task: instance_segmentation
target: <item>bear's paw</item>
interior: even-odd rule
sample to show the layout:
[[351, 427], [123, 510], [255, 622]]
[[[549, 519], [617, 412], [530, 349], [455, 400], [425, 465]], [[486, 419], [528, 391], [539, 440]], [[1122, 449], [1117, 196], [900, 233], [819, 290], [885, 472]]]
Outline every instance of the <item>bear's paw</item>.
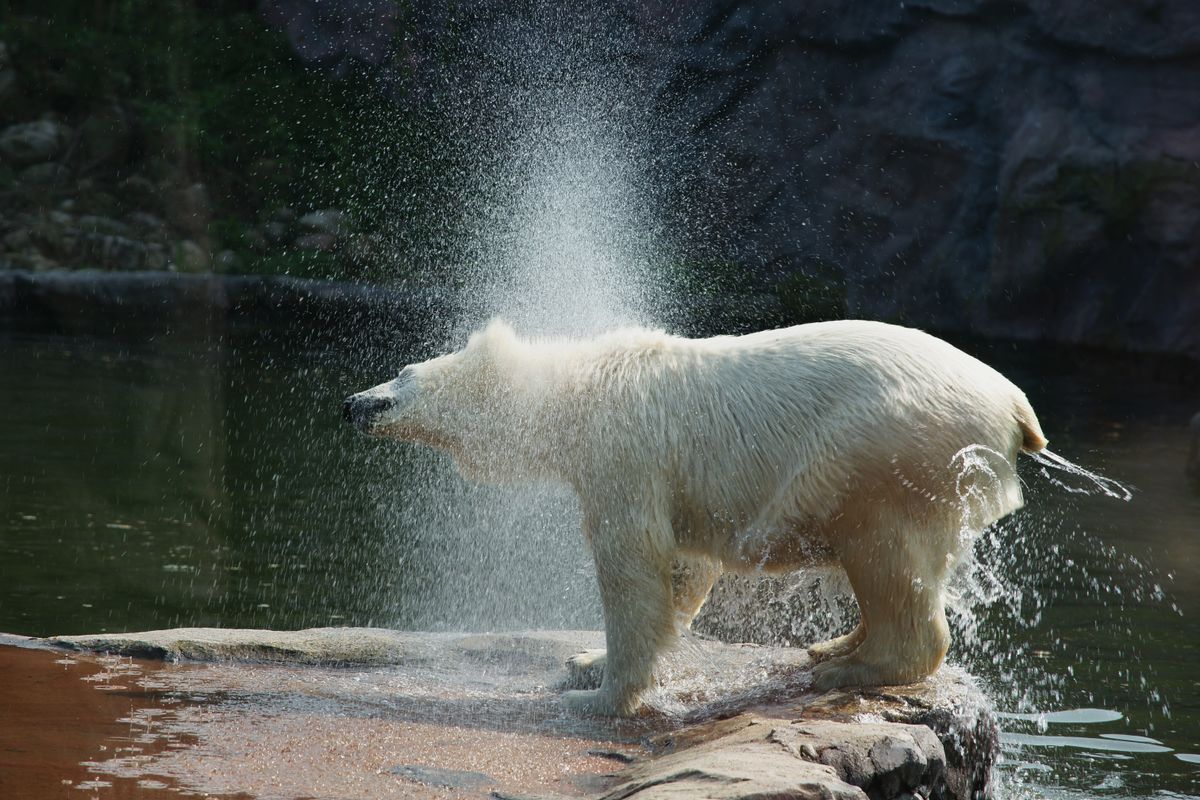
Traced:
[[628, 708], [604, 688], [590, 690], [573, 690], [565, 692], [562, 696], [562, 702], [569, 713], [579, 716], [599, 716], [603, 717], [624, 716], [629, 716], [633, 710]]
[[566, 663], [568, 673], [565, 686], [571, 689], [598, 689], [602, 684], [605, 671], [606, 657], [606, 649], [589, 649], [571, 656], [567, 658]]
[[849, 655], [860, 645], [865, 638], [865, 632], [860, 624], [851, 633], [811, 645], [807, 651], [809, 656], [815, 661], [821, 661], [836, 657]]

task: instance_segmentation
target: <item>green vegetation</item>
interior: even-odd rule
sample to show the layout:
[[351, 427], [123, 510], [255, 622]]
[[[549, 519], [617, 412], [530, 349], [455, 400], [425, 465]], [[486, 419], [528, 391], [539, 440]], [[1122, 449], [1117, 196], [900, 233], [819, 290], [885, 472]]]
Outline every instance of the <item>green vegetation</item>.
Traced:
[[[224, 0], [204, 5], [156, 0], [110, 0], [87, 4], [90, 14], [77, 3], [29, 4], [39, 10], [11, 16], [0, 24], [0, 34], [17, 53], [21, 67], [42, 90], [29, 103], [44, 104], [71, 119], [82, 119], [105, 103], [125, 102], [135, 114], [141, 137], [141, 155], [154, 178], [206, 178], [215, 200], [232, 211], [248, 212], [265, 203], [330, 202], [339, 196], [351, 172], [357, 142], [346, 120], [354, 117], [358, 86], [330, 81], [298, 64], [281, 35], [268, 29], [250, 4]], [[329, 168], [311, 171], [300, 189], [296, 171], [318, 153]]]
[[[478, 156], [438, 114], [436, 98], [410, 103], [384, 96], [369, 73], [310, 66], [297, 57], [289, 40], [265, 21], [256, 0], [9, 0], [0, 18], [0, 41], [8, 50], [0, 59], [0, 130], [50, 119], [68, 140], [55, 149], [52, 160], [31, 164], [0, 159], [0, 264], [30, 269], [72, 268], [213, 270], [383, 281], [418, 272], [428, 283], [449, 284], [464, 198], [463, 185], [478, 185]], [[666, 278], [718, 308], [726, 298], [747, 298], [736, 324], [776, 324], [843, 315], [845, 300], [829, 265], [807, 263], [784, 275], [692, 259], [662, 267]], [[345, 212], [336, 234], [305, 226], [302, 215], [322, 208]], [[461, 57], [457, 31], [451, 28], [426, 54], [447, 62]], [[500, 148], [481, 155], [499, 158]], [[97, 236], [123, 239], [114, 245]], [[4, 90], [4, 71], [13, 85]]]
[[[67, 163], [75, 180], [86, 180], [82, 210], [94, 213], [130, 212], [140, 204], [123, 183], [134, 177], [139, 188], [149, 182], [172, 223], [173, 195], [197, 183], [205, 185], [207, 208], [175, 208], [175, 216], [203, 215], [192, 235], [213, 252], [228, 249], [250, 258], [253, 240], [250, 228], [279, 206], [305, 210], [334, 207], [348, 211], [356, 226], [374, 227], [381, 208], [381, 181], [363, 173], [380, 168], [379, 135], [387, 129], [390, 153], [406, 149], [413, 121], [400, 119], [395, 104], [383, 103], [364, 77], [351, 75], [339, 81], [299, 62], [282, 34], [269, 28], [251, 0], [213, 0], [201, 4], [177, 0], [95, 0], [87, 2], [13, 2], [0, 18], [0, 40], [6, 43], [19, 78], [18, 94], [0, 105], [0, 122], [8, 125], [50, 115], [76, 132]], [[275, 254], [275, 268], [334, 277], [336, 258]], [[11, 187], [17, 176], [5, 166], [0, 182]]]
[[1121, 238], [1134, 230], [1156, 191], [1174, 178], [1165, 164], [1158, 162], [1142, 162], [1100, 170], [1079, 165], [1062, 170], [1052, 191], [1051, 204], [1058, 206], [1076, 204], [1100, 217], [1110, 238]]
[[1046, 220], [1043, 249], [1048, 260], [1053, 260], [1066, 245], [1067, 235], [1065, 218], [1069, 209], [1076, 209], [1099, 220], [1108, 242], [1116, 243], [1136, 234], [1154, 197], [1174, 184], [1200, 185], [1200, 168], [1188, 163], [1165, 158], [1157, 161], [1142, 161], [1116, 165], [1095, 166], [1084, 164], [1069, 164], [1059, 170], [1054, 181], [1039, 196], [1018, 202], [1016, 209], [1020, 215], [1038, 215]]

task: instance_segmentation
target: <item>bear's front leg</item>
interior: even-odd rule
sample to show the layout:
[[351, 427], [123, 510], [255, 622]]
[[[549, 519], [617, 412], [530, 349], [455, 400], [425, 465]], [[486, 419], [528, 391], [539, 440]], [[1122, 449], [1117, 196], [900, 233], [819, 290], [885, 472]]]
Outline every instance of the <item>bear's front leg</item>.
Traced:
[[[714, 583], [722, 572], [721, 566], [712, 560], [696, 556], [677, 556], [673, 563], [671, 577], [673, 604], [678, 629], [688, 629], [704, 603]], [[606, 653], [605, 649], [589, 649], [571, 656], [566, 661], [568, 673], [566, 684], [569, 688], [581, 689], [594, 688], [601, 685], [605, 671]]]
[[568, 691], [562, 698], [569, 711], [585, 715], [628, 716], [636, 711], [641, 695], [650, 686], [656, 656], [675, 636], [674, 608], [672, 602], [670, 558], [654, 557], [652, 548], [644, 547], [649, 537], [638, 530], [636, 537], [607, 536], [599, 542], [595, 535], [592, 542], [605, 621], [606, 653], [603, 659], [604, 676], [599, 689]]
[[[721, 565], [712, 560], [694, 555], [678, 555], [671, 566], [671, 598], [676, 618], [677, 631], [690, 627], [716, 581], [721, 575]], [[566, 686], [573, 688], [594, 688], [604, 681], [606, 654], [604, 649], [578, 651], [566, 661]]]
[[605, 669], [606, 653], [605, 649], [588, 649], [567, 658], [566, 663], [568, 675], [566, 682], [567, 687], [575, 689], [585, 689], [599, 687], [602, 683]]

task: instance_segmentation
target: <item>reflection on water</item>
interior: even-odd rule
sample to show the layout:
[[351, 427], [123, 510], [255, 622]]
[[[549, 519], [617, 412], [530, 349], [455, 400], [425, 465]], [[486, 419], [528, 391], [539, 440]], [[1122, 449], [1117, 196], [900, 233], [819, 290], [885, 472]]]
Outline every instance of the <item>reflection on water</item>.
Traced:
[[1030, 713], [998, 712], [1000, 719], [1020, 720], [1036, 722], [1039, 730], [1044, 730], [1047, 724], [1060, 723], [1090, 724], [1120, 720], [1124, 717], [1118, 712], [1103, 709], [1086, 708], [1042, 713]]
[[1112, 751], [1123, 753], [1164, 753], [1171, 752], [1171, 748], [1163, 746], [1156, 740], [1145, 737], [1122, 736], [1115, 734], [1102, 734], [1100, 738], [1073, 736], [1059, 736], [1031, 735], [1007, 732], [1002, 737], [1003, 743], [1023, 747], [1069, 747], [1090, 750]]
[[[465, 485], [435, 455], [354, 436], [339, 420], [339, 401], [348, 391], [389, 377], [365, 357], [306, 335], [272, 343], [231, 338], [157, 337], [126, 339], [2, 334], [0, 352], [0, 630], [39, 635], [197, 625], [291, 628], [335, 624], [371, 624], [415, 628], [599, 627], [599, 607], [581, 539], [570, 528], [570, 498], [550, 497], [550, 508], [528, 510], [566, 520], [557, 526], [480, 519], [495, 528], [473, 551], [444, 526], [455, 514], [410, 506], [404, 487], [416, 474], [445, 486], [443, 503], [487, 491]], [[1037, 464], [1024, 463], [1028, 508], [979, 543], [980, 563], [1014, 591], [977, 610], [950, 657], [987, 681], [1004, 713], [1006, 758], [999, 790], [1011, 797], [1149, 796], [1161, 791], [1200, 795], [1200, 624], [1200, 499], [1185, 483], [1186, 422], [1200, 407], [1195, 373], [1169, 362], [967, 344], [1028, 391], [1056, 453], [1135, 488], [1131, 503], [1067, 493], [1039, 478]], [[531, 558], [539, 577], [502, 566]], [[439, 461], [435, 469], [410, 470], [414, 459]]]
[[[460, 625], [514, 627], [537, 621], [558, 627], [598, 627], [599, 605], [592, 597], [587, 555], [574, 537], [541, 544], [541, 583], [485, 563], [525, 545], [520, 525], [502, 526], [472, 550], [453, 540], [463, 516], [409, 502], [415, 480], [437, 483], [439, 501], [448, 506], [491, 490], [467, 486], [441, 458], [355, 435], [340, 419], [340, 401], [348, 389], [383, 375], [321, 345], [298, 351], [293, 341], [244, 349], [236, 342], [159, 339], [152, 343], [12, 335], [0, 341], [1, 479], [3, 483], [0, 630], [38, 635], [197, 625], [291, 628], [335, 624], [381, 624], [434, 629]], [[480, 604], [481, 593], [504, 594], [513, 602]], [[431, 468], [410, 469], [413, 458], [435, 462]]]

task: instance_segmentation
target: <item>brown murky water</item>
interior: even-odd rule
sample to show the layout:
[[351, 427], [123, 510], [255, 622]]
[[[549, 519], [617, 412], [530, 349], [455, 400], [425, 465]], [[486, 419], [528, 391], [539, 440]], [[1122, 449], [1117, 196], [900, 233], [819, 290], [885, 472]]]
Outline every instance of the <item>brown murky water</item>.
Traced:
[[187, 796], [228, 797], [477, 798], [494, 791], [578, 796], [604, 788], [609, 774], [623, 765], [611, 755], [641, 751], [630, 742], [609, 742], [538, 729], [555, 707], [550, 696], [515, 697], [507, 709], [471, 693], [431, 696], [428, 686], [413, 687], [401, 673], [270, 666], [173, 664], [117, 657], [71, 654], [0, 645], [0, 798], [79, 800]]
[[131, 679], [154, 672], [154, 664], [132, 666], [127, 659], [83, 657], [50, 651], [0, 645], [0, 798], [56, 799], [172, 797], [165, 790], [173, 785], [168, 777], [150, 773], [121, 777], [98, 773], [92, 765], [115, 757], [152, 756], [173, 745], [186, 743], [172, 736], [148, 736], [150, 730], [132, 721], [138, 716], [149, 721], [180, 701], [136, 685]]

